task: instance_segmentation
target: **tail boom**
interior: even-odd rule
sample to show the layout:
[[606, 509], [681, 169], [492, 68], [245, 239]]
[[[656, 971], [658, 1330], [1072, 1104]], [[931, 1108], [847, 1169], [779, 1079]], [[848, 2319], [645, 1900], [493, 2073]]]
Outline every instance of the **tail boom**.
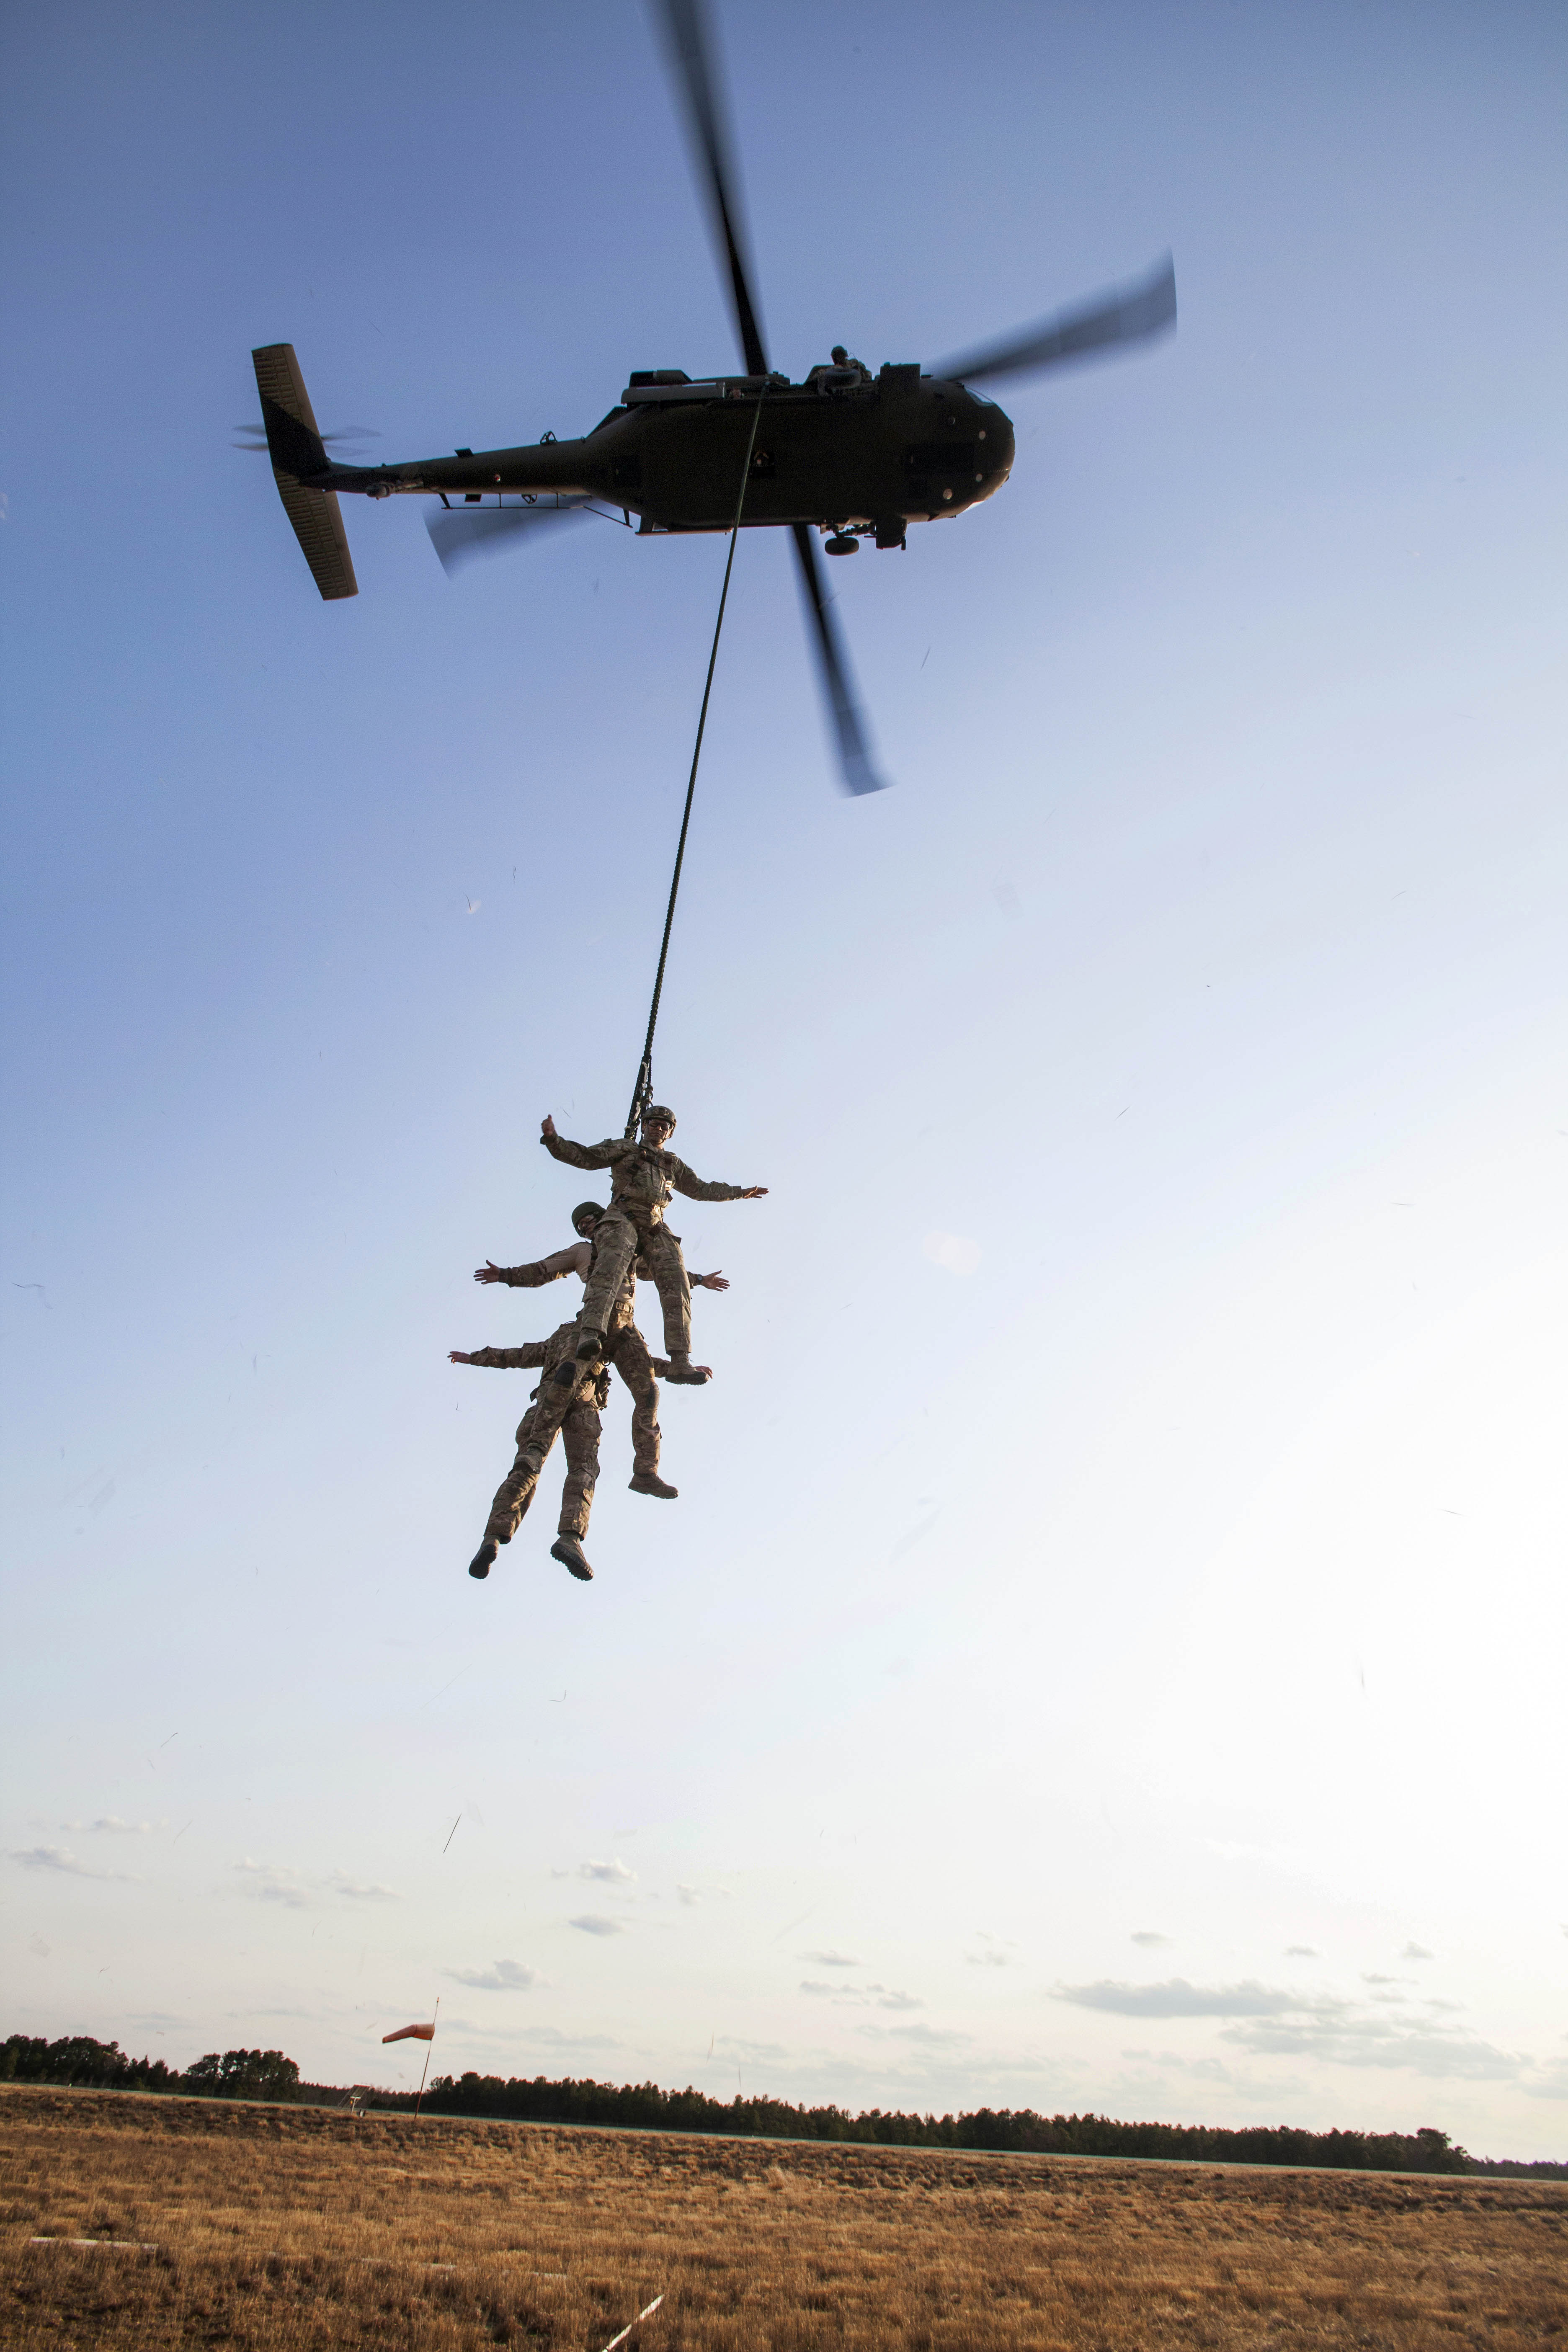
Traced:
[[589, 456], [586, 440], [540, 443], [479, 453], [468, 452], [422, 461], [369, 467], [326, 465], [319, 479], [332, 489], [380, 498], [402, 494], [436, 494], [471, 498], [493, 497], [498, 493], [610, 496], [606, 464]]

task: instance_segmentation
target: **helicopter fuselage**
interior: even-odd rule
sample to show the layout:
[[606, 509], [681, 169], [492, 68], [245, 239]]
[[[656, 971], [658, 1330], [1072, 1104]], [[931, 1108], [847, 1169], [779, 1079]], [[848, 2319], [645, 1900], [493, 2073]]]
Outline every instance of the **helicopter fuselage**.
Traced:
[[921, 375], [918, 364], [884, 366], [877, 376], [854, 363], [814, 369], [802, 385], [780, 377], [721, 377], [694, 383], [675, 370], [634, 374], [618, 404], [587, 436], [368, 468], [336, 466], [300, 479], [300, 487], [367, 495], [434, 494], [474, 503], [509, 495], [585, 495], [638, 517], [643, 534], [722, 530], [733, 525], [749, 446], [752, 453], [741, 519], [743, 526], [808, 524], [874, 538], [880, 547], [901, 545], [906, 523], [952, 517], [994, 494], [1007, 478], [1016, 451], [1012, 423], [996, 405], [960, 383]]

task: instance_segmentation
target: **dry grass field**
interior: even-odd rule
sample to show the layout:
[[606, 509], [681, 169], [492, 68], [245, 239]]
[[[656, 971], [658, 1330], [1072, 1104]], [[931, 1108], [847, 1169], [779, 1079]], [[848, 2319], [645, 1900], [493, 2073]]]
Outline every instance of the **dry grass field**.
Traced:
[[1162, 2347], [1375, 2347], [1399, 2352], [1475, 2346], [1529, 2352], [1568, 2343], [1568, 2185], [955, 2155], [607, 2133], [16, 2087], [0, 2095], [4, 2260], [0, 2337], [14, 2352], [127, 2347], [394, 2347], [433, 2352], [505, 2345], [597, 2352], [658, 2293], [665, 2304], [633, 2336], [629, 2352], [806, 2352], [806, 2347], [904, 2347], [910, 2352], [1163, 2352]]

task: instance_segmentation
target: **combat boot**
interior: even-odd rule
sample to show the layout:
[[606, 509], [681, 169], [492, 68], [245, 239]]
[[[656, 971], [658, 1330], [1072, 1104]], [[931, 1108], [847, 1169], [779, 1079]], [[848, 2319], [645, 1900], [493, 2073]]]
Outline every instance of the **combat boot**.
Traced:
[[468, 1574], [479, 1580], [487, 1578], [498, 1553], [498, 1543], [487, 1535], [469, 1565]]
[[561, 1534], [552, 1547], [552, 1557], [565, 1566], [577, 1580], [593, 1580], [594, 1572], [584, 1555], [578, 1538], [571, 1534]]
[[677, 1499], [679, 1490], [665, 1481], [655, 1472], [637, 1472], [628, 1482], [630, 1491], [664, 1499]]
[[710, 1367], [694, 1365], [689, 1355], [673, 1355], [668, 1360], [668, 1367], [666, 1376], [668, 1381], [674, 1384], [702, 1385], [710, 1381], [712, 1375]]
[[605, 1338], [601, 1331], [585, 1328], [576, 1345], [575, 1355], [578, 1362], [585, 1363], [602, 1356], [605, 1351]]

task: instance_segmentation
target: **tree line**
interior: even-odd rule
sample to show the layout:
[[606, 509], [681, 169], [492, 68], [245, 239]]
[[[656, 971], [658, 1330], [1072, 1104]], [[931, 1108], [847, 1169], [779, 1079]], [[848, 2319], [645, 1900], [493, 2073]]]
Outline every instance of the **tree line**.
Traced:
[[[589, 2079], [509, 2078], [468, 2073], [435, 2076], [423, 2101], [430, 2113], [501, 2120], [768, 2137], [816, 2142], [995, 2152], [1218, 2161], [1344, 2169], [1568, 2179], [1568, 2163], [1478, 2159], [1432, 2126], [1413, 2133], [1314, 2132], [1285, 2126], [1226, 2127], [1119, 2121], [1094, 2114], [1045, 2116], [1032, 2110], [984, 2108], [939, 2116], [874, 2108], [855, 2113], [835, 2105], [805, 2106], [764, 2097], [715, 2099], [694, 2089], [667, 2090], [654, 2083], [617, 2086]], [[348, 2091], [300, 2082], [298, 2064], [277, 2051], [242, 2050], [208, 2053], [183, 2072], [83, 2035], [55, 2041], [13, 2034], [0, 2047], [0, 2080], [202, 2096], [342, 2103]], [[374, 2105], [399, 2112], [414, 2107], [412, 2092], [377, 2092]]]
[[129, 2058], [114, 2041], [105, 2043], [86, 2036], [67, 2037], [50, 2042], [40, 2038], [12, 2034], [0, 2048], [0, 2082], [47, 2083], [73, 2086], [238, 2098], [295, 2100], [305, 2095], [297, 2063], [278, 2051], [237, 2050], [205, 2054], [182, 2072], [159, 2060]]
[[1287, 2126], [1227, 2128], [1120, 2121], [1092, 2114], [1046, 2117], [1030, 2109], [981, 2109], [939, 2116], [872, 2108], [857, 2114], [834, 2105], [808, 2107], [757, 2096], [719, 2101], [691, 2088], [668, 2092], [654, 2083], [617, 2087], [592, 2081], [507, 2079], [469, 2074], [437, 2076], [426, 2091], [424, 2105], [433, 2112], [507, 2119], [764, 2137], [824, 2142], [1014, 2153], [1200, 2159], [1341, 2168], [1464, 2173], [1476, 2169], [1475, 2160], [1439, 2129], [1425, 2128], [1413, 2135], [1309, 2131]]

